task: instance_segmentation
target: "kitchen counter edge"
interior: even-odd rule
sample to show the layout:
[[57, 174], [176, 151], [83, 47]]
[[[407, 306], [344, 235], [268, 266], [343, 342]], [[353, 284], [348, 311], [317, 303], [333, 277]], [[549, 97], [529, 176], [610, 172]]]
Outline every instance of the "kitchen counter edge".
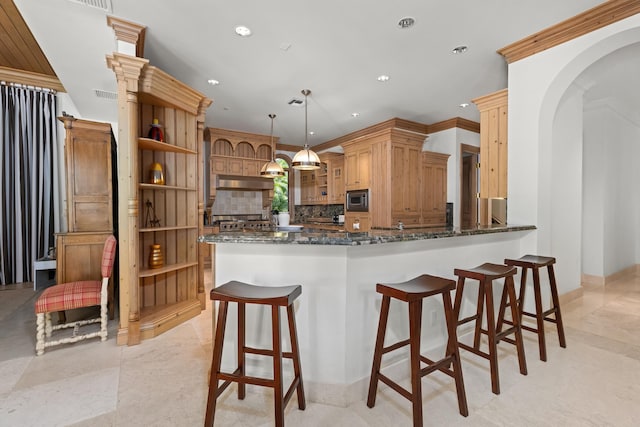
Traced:
[[216, 234], [206, 234], [198, 237], [198, 242], [209, 243], [298, 244], [355, 246], [421, 240], [447, 238], [499, 233], [535, 230], [537, 226], [531, 225], [495, 225], [493, 226], [479, 226], [475, 228], [462, 230], [451, 228], [419, 228], [399, 230], [374, 230], [356, 233], [305, 228], [300, 231], [293, 232], [283, 231], [230, 232], [223, 232]]

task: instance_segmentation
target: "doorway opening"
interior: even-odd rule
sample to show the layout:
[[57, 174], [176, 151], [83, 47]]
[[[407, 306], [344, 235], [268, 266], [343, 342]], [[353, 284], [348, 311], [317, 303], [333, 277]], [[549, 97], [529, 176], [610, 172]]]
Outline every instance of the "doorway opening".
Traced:
[[461, 210], [461, 220], [460, 225], [461, 229], [475, 228], [478, 223], [478, 207], [479, 201], [478, 197], [479, 185], [479, 158], [480, 148], [475, 146], [461, 144], [461, 198], [460, 202]]

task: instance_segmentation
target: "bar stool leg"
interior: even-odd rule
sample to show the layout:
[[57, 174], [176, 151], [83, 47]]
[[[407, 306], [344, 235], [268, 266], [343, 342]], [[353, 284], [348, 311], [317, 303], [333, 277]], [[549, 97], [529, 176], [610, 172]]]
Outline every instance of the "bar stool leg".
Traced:
[[552, 301], [554, 305], [555, 311], [555, 315], [557, 330], [559, 338], [560, 345], [562, 348], [566, 348], [566, 342], [559, 301], [558, 293], [554, 271], [553, 265], [548, 265], [547, 268], [550, 281], [551, 292], [552, 296]]
[[500, 394], [499, 377], [497, 353], [496, 327], [493, 301], [492, 280], [482, 280], [480, 286], [483, 291], [485, 297], [486, 305], [487, 333], [488, 339], [488, 356], [490, 367], [492, 390], [493, 394]]
[[511, 310], [513, 319], [515, 339], [520, 371], [521, 375], [527, 375], [527, 370], [526, 363], [523, 340], [519, 311], [516, 302], [515, 288], [513, 279], [513, 275], [505, 278], [505, 285], [507, 287], [511, 304]]
[[272, 334], [273, 356], [274, 393], [274, 403], [275, 423], [276, 427], [284, 427], [284, 405], [283, 401], [282, 366], [282, 355], [281, 340], [280, 319], [279, 306], [274, 305], [272, 308]]
[[410, 345], [410, 354], [411, 376], [412, 389], [413, 423], [414, 427], [423, 427], [422, 395], [421, 382], [422, 376], [420, 370], [420, 344], [421, 330], [422, 308], [422, 299], [409, 301], [409, 323]]
[[227, 316], [228, 302], [224, 301], [220, 301], [216, 331], [213, 346], [213, 355], [210, 375], [208, 396], [205, 420], [205, 426], [213, 426], [214, 419], [215, 415], [216, 403], [218, 395], [218, 372], [220, 371], [225, 329]]
[[464, 384], [462, 373], [460, 356], [457, 338], [457, 334], [456, 319], [453, 318], [453, 309], [451, 299], [449, 292], [443, 292], [443, 303], [445, 315], [445, 319], [449, 338], [447, 348], [447, 356], [453, 356], [453, 364], [454, 375], [460, 415], [468, 416], [468, 409]]
[[[484, 305], [484, 300], [486, 297], [486, 290], [484, 286], [484, 283], [480, 282], [478, 289], [477, 306], [476, 316], [474, 338], [474, 342], [473, 346], [476, 350], [480, 348], [481, 335], [482, 325], [482, 321]], [[487, 310], [489, 310], [489, 306], [487, 304]]]
[[306, 402], [303, 383], [299, 353], [299, 345], [297, 335], [297, 331], [295, 319], [295, 314], [293, 309], [293, 305], [288, 305], [287, 308], [288, 323], [292, 353], [292, 357], [294, 370], [294, 378], [298, 378], [298, 383], [296, 390], [299, 410], [304, 410], [306, 407]]
[[383, 296], [381, 306], [379, 323], [374, 352], [373, 364], [370, 378], [369, 393], [368, 392], [367, 406], [372, 409], [375, 405], [376, 397], [377, 393], [378, 377], [380, 369], [387, 323], [390, 303], [390, 297], [386, 296]]
[[535, 299], [537, 332], [539, 345], [539, 352], [540, 360], [547, 361], [544, 318], [544, 311], [542, 305], [541, 288], [540, 286], [539, 267], [533, 267], [534, 295]]
[[[246, 360], [245, 355], [245, 341], [246, 337], [245, 328], [245, 303], [238, 303], [238, 352], [237, 358], [238, 362], [237, 374], [241, 376], [245, 376], [245, 364]], [[246, 394], [246, 384], [242, 382], [238, 382], [238, 390], [237, 388], [238, 399], [243, 400]]]

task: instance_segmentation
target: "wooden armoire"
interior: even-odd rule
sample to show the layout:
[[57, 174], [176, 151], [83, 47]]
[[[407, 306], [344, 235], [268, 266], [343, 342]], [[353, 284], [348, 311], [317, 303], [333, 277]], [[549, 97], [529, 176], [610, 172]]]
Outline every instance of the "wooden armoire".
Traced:
[[[114, 234], [114, 210], [117, 203], [113, 189], [114, 166], [111, 155], [116, 151], [110, 124], [79, 119], [69, 116], [58, 117], [65, 127], [65, 159], [67, 211], [67, 232], [56, 234], [56, 252], [57, 256], [56, 275], [56, 283], [65, 283], [80, 280], [99, 280], [101, 276], [101, 260], [104, 243], [109, 235]], [[109, 318], [114, 319], [114, 276], [109, 283]]]

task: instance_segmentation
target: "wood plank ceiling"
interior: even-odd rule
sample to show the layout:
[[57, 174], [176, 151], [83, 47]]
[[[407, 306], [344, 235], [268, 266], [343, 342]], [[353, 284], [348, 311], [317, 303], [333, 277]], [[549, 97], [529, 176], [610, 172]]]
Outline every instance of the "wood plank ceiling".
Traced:
[[0, 81], [23, 84], [54, 89], [58, 91], [65, 91], [63, 87], [51, 65], [25, 22], [19, 11], [12, 0], [0, 0]]

